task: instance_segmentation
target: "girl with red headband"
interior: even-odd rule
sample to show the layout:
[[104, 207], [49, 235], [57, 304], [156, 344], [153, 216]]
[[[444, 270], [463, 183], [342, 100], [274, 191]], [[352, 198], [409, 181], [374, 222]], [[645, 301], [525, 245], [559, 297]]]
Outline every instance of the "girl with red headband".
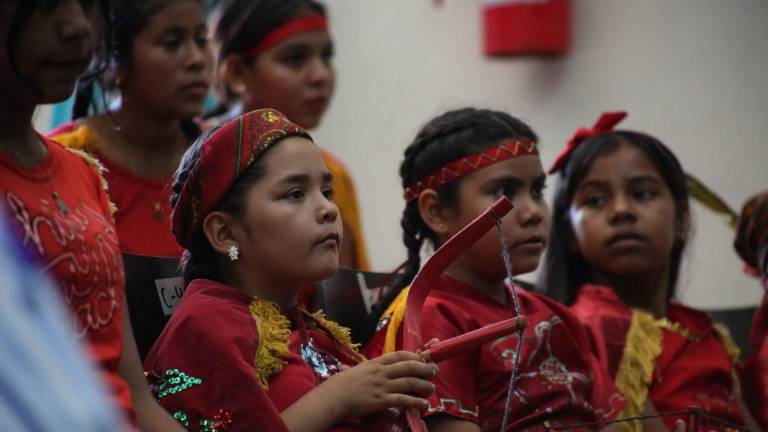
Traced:
[[331, 276], [337, 269], [343, 228], [333, 199], [332, 176], [323, 161], [321, 152], [304, 130], [273, 109], [252, 111], [209, 131], [196, 141], [184, 156], [174, 181], [172, 225], [176, 239], [186, 250], [181, 264], [188, 287], [177, 309], [144, 363], [160, 403], [190, 430], [216, 430], [239, 431], [268, 430], [315, 431], [362, 428], [360, 417], [390, 408], [427, 407], [425, 397], [435, 389], [430, 380], [437, 367], [423, 362], [417, 353], [399, 352], [366, 362], [352, 344], [348, 330], [324, 318], [322, 313], [310, 314], [296, 306], [296, 297], [303, 286]]
[[[673, 302], [680, 264], [689, 233], [690, 215], [685, 173], [674, 154], [657, 139], [644, 133], [613, 130], [613, 126], [625, 117], [625, 112], [605, 113], [591, 129], [579, 129], [550, 169], [550, 173], [560, 173], [554, 200], [553, 221], [541, 286], [549, 294], [563, 301], [587, 327], [600, 359], [627, 400], [622, 417], [685, 411], [693, 407], [701, 409], [708, 415], [739, 426], [746, 425], [734, 369], [739, 352], [725, 329], [717, 325], [704, 313]], [[670, 429], [685, 414], [661, 418]], [[701, 431], [719, 427], [715, 419], [701, 423]]]
[[[25, 1], [0, 1], [0, 109], [5, 121], [0, 133], [0, 205], [8, 210], [11, 225], [20, 235], [23, 250], [36, 260], [57, 282], [62, 296], [72, 313], [71, 327], [74, 342], [81, 343], [96, 364], [114, 405], [146, 431], [174, 431], [180, 429], [174, 420], [159, 407], [148, 390], [137, 354], [125, 306], [123, 262], [111, 213], [112, 209], [97, 162], [81, 152], [71, 151], [35, 132], [32, 126], [33, 113], [37, 105], [63, 101], [71, 94], [76, 80], [90, 62], [95, 51], [107, 48], [107, 42], [98, 36], [98, 29], [105, 26], [107, 2], [98, 1], [84, 2], [65, 0], [39, 2]], [[71, 389], [75, 398], [77, 389]]]
[[[459, 231], [502, 195], [513, 201], [514, 209], [500, 220], [514, 274], [528, 273], [536, 269], [547, 242], [549, 214], [543, 195], [546, 177], [539, 158], [536, 135], [526, 124], [503, 112], [466, 108], [444, 113], [425, 125], [407, 149], [400, 170], [406, 203], [401, 223], [408, 259], [399, 287], [409, 284], [420, 267], [420, 253], [427, 242], [436, 248]], [[547, 298], [518, 288], [522, 313], [530, 321], [523, 337], [519, 374], [509, 411], [505, 413], [506, 398], [518, 340], [518, 334], [506, 336], [440, 363], [441, 373], [435, 380], [437, 390], [431, 398], [426, 420], [430, 430], [472, 431], [499, 430], [507, 413], [507, 430], [543, 430], [547, 427], [566, 426], [609, 419], [624, 406], [621, 398], [591, 353], [586, 335], [567, 309]], [[424, 338], [446, 339], [515, 316], [497, 232], [489, 232], [450, 265], [429, 293], [423, 306], [421, 331]], [[390, 352], [402, 346], [404, 316], [408, 289], [403, 289], [384, 314], [380, 329], [367, 349], [369, 353]]]
[[[314, 0], [223, 0], [214, 13], [212, 28], [217, 61], [217, 82], [222, 105], [210, 115], [219, 117], [211, 119], [212, 125], [243, 112], [268, 107], [278, 109], [294, 122], [307, 129], [312, 129], [318, 126], [332, 98], [335, 86], [335, 74], [332, 64], [334, 48], [324, 7]], [[335, 200], [340, 210], [345, 233], [340, 262], [342, 266], [365, 270], [369, 268], [357, 198], [352, 179], [344, 165], [327, 150], [323, 150], [323, 159], [334, 177]]]

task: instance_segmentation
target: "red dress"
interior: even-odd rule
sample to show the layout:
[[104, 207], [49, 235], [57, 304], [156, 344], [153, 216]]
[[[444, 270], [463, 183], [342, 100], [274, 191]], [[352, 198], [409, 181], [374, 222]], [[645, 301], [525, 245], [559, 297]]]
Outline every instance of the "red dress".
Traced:
[[[594, 356], [590, 355], [586, 335], [567, 309], [545, 297], [519, 289], [521, 308], [530, 321], [525, 332], [518, 383], [511, 407], [508, 430], [544, 430], [545, 425], [555, 426], [594, 422], [615, 417], [623, 406], [623, 400]], [[428, 415], [445, 414], [478, 424], [482, 430], [498, 430], [501, 424], [518, 334], [512, 334], [439, 363], [440, 372], [434, 380], [437, 390], [431, 398]], [[445, 339], [515, 316], [511, 304], [502, 304], [459, 281], [444, 275], [431, 290], [423, 307], [422, 337], [425, 341], [434, 338]], [[376, 333], [365, 354], [374, 355], [380, 350], [390, 351], [392, 347], [382, 348], [388, 325], [398, 326], [398, 318]], [[397, 349], [401, 346], [401, 326], [397, 338]]]
[[[709, 316], [699, 311], [679, 305], [670, 305], [666, 319], [656, 319], [648, 313], [625, 306], [612, 289], [602, 286], [586, 285], [581, 288], [578, 299], [571, 309], [587, 328], [601, 363], [607, 366], [617, 385], [628, 401], [622, 416], [640, 415], [646, 400], [650, 398], [658, 413], [681, 411], [696, 407], [715, 417], [741, 425], [745, 425], [745, 419], [734, 396], [738, 385], [734, 373], [734, 362], [739, 352], [725, 330], [714, 324]], [[664, 417], [665, 424], [672, 430], [677, 417]]]
[[[279, 414], [337, 371], [340, 365], [355, 365], [363, 359], [349, 345], [348, 336], [333, 323], [295, 308], [281, 313], [273, 303], [255, 299], [231, 287], [213, 281], [197, 279], [191, 282], [171, 319], [145, 361], [145, 369], [149, 371], [155, 394], [160, 404], [190, 430], [197, 431], [216, 423], [227, 424], [227, 431], [274, 431], [287, 430]], [[340, 429], [360, 428], [355, 418], [338, 425]]]
[[746, 358], [740, 366], [740, 376], [745, 400], [757, 422], [763, 430], [768, 430], [768, 294], [763, 299], [762, 304], [755, 314], [749, 340], [750, 344], [755, 348], [755, 352]]
[[49, 136], [66, 147], [92, 152], [106, 168], [104, 176], [109, 186], [109, 194], [118, 209], [115, 215], [115, 221], [122, 251], [126, 253], [151, 256], [180, 257], [182, 250], [171, 233], [169, 200], [171, 189], [169, 184], [172, 179], [158, 179], [139, 176], [112, 162], [98, 153], [98, 149], [104, 146], [103, 140], [88, 126], [69, 123], [52, 131]]
[[54, 276], [60, 287], [63, 298], [73, 313], [73, 327], [77, 338], [87, 342], [90, 353], [101, 369], [101, 374], [119, 409], [133, 417], [129, 386], [117, 375], [123, 344], [124, 269], [117, 238], [110, 211], [110, 204], [95, 166], [89, 166], [87, 159], [41, 137], [49, 151], [42, 163], [32, 168], [23, 167], [4, 154], [0, 152], [0, 204], [8, 210], [12, 229], [17, 229], [23, 247], [33, 259], [38, 260], [43, 268]]

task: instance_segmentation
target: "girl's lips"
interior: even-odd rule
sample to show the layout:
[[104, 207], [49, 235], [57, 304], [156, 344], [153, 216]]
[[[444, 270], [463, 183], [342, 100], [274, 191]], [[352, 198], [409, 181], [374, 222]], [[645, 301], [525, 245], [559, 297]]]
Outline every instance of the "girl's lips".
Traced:
[[207, 95], [209, 88], [208, 84], [202, 83], [195, 83], [197, 84], [192, 84], [181, 87], [181, 91], [188, 94], [192, 94], [198, 96], [203, 96]]
[[329, 99], [326, 97], [318, 97], [307, 100], [304, 105], [311, 111], [316, 112], [322, 112], [327, 106]]

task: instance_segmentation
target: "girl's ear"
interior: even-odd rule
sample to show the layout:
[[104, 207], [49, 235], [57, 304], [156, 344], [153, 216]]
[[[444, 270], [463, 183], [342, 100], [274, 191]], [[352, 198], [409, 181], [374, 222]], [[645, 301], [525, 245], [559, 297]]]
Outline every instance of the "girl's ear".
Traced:
[[220, 67], [219, 73], [228, 89], [233, 93], [239, 96], [247, 92], [247, 87], [245, 83], [245, 76], [248, 66], [242, 56], [238, 54], [231, 54], [225, 58]]
[[235, 233], [238, 225], [236, 220], [231, 216], [225, 213], [217, 211], [212, 211], [203, 219], [202, 229], [206, 237], [214, 250], [218, 253], [226, 256], [232, 246], [239, 247]]
[[425, 224], [435, 233], [438, 238], [446, 237], [449, 233], [449, 223], [450, 211], [440, 204], [437, 192], [431, 189], [427, 189], [419, 195], [417, 203], [420, 215]]

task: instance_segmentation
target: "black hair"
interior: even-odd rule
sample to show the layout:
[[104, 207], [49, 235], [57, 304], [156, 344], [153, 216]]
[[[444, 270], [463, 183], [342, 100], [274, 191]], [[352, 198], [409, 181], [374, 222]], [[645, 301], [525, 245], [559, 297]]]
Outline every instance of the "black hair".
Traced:
[[[133, 47], [136, 36], [144, 29], [153, 16], [166, 7], [172, 4], [174, 0], [111, 0], [108, 16], [108, 24], [104, 26], [105, 30], [103, 37], [107, 42], [108, 49], [99, 51], [89, 68], [89, 74], [80, 79], [76, 88], [74, 105], [72, 111], [72, 118], [75, 119], [88, 116], [90, 107], [95, 106], [94, 96], [96, 83], [102, 88], [102, 101], [106, 106], [104, 93], [115, 89], [114, 77], [117, 66], [130, 64], [132, 60]], [[198, 136], [198, 132], [187, 136], [193, 137]]]
[[[213, 13], [214, 18], [212, 23], [214, 44], [217, 48], [217, 63], [221, 61], [231, 54], [243, 52], [255, 46], [272, 30], [296, 17], [306, 14], [317, 14], [326, 15], [325, 7], [319, 2], [312, 0], [222, 0]], [[223, 102], [206, 116], [214, 116], [222, 114], [228, 109], [227, 105], [235, 97], [225, 85], [220, 82], [218, 90]]]
[[[52, 9], [58, 5], [59, 1], [55, 0], [42, 1], [40, 0], [26, 0], [24, 1], [18, 1], [18, 7], [12, 20], [9, 28], [6, 43], [6, 50], [8, 57], [9, 63], [15, 75], [32, 88], [33, 91], [40, 93], [40, 89], [35, 84], [28, 81], [21, 73], [16, 62], [15, 47], [19, 33], [24, 27], [30, 16], [40, 7]], [[102, 30], [94, 57], [99, 57], [104, 52], [109, 50], [110, 20], [109, 13], [112, 0], [98, 0], [99, 8], [102, 18], [101, 26]]]
[[[451, 162], [499, 144], [501, 140], [518, 138], [527, 139], [537, 143], [539, 138], [530, 127], [520, 120], [504, 112], [469, 107], [446, 112], [434, 118], [422, 127], [411, 144], [406, 148], [400, 168], [401, 183], [404, 189], [414, 182], [430, 174]], [[418, 209], [418, 200], [406, 204], [401, 218], [402, 240], [407, 249], [408, 257], [403, 273], [396, 281], [394, 287], [381, 305], [382, 310], [395, 298], [402, 288], [410, 284], [421, 266], [420, 253], [424, 241], [428, 239], [434, 243], [438, 242], [435, 234], [424, 222]], [[437, 189], [439, 203], [447, 208], [456, 208], [458, 204], [458, 189], [463, 179], [459, 178]]]
[[[223, 270], [224, 262], [219, 254], [215, 252], [203, 231], [199, 230], [194, 236], [192, 241], [183, 254], [180, 264], [180, 270], [186, 284], [195, 279], [207, 279], [225, 283]], [[221, 200], [215, 209], [232, 215], [239, 218], [245, 214], [248, 192], [253, 184], [259, 181], [264, 175], [263, 157], [273, 146], [269, 146], [235, 182]], [[200, 161], [202, 147], [207, 140], [221, 128], [214, 127], [201, 135], [193, 142], [182, 157], [179, 167], [174, 176], [170, 201], [171, 208], [175, 210], [181, 191], [191, 172], [197, 168]]]
[[[622, 144], [631, 145], [643, 153], [659, 172], [672, 195], [675, 207], [676, 223], [680, 223], [689, 212], [688, 191], [685, 174], [680, 163], [673, 153], [658, 139], [642, 133], [627, 131], [615, 131], [585, 140], [573, 151], [566, 165], [560, 172], [555, 192], [549, 242], [544, 263], [544, 270], [539, 279], [539, 288], [548, 295], [565, 304], [570, 305], [575, 301], [581, 284], [594, 282], [589, 266], [578, 251], [572, 245], [573, 231], [568, 213], [577, 188], [588, 172], [594, 161], [600, 157], [616, 151]], [[673, 298], [686, 241], [677, 239], [670, 256], [669, 286], [668, 298]]]

